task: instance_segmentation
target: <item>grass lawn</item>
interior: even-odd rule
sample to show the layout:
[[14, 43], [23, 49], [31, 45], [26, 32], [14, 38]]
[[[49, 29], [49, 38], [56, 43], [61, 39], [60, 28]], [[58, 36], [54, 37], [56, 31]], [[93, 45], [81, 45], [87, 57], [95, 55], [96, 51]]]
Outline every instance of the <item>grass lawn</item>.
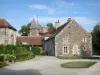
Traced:
[[57, 56], [57, 58], [62, 59], [82, 59], [82, 57], [76, 56]]
[[78, 61], [74, 62], [70, 62], [62, 64], [61, 65], [62, 67], [67, 68], [88, 68], [96, 63], [97, 62], [87, 61]]
[[100, 59], [100, 57], [86, 57], [74, 56], [57, 56], [57, 58], [62, 59]]

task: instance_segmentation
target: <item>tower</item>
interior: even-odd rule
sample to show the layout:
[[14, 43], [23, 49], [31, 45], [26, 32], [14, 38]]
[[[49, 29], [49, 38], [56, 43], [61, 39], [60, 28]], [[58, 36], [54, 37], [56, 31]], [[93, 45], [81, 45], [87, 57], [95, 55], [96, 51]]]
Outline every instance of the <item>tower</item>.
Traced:
[[30, 28], [30, 36], [39, 36], [38, 24], [37, 26], [35, 19], [33, 18]]

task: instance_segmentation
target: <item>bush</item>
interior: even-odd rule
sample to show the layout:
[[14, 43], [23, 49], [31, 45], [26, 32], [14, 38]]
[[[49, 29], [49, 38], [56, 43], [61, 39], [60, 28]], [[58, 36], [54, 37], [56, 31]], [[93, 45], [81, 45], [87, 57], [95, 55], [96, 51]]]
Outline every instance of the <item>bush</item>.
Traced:
[[14, 54], [15, 52], [15, 54], [20, 52], [20, 47], [18, 47], [14, 45], [0, 45], [0, 54]]
[[1, 44], [0, 47], [0, 54], [4, 54], [5, 52], [5, 46]]
[[2, 62], [7, 60], [10, 61], [15, 60], [17, 58], [13, 55], [7, 54], [0, 54], [0, 61], [2, 61]]
[[21, 54], [17, 54], [16, 56], [16, 60], [19, 61], [28, 60], [33, 58], [34, 57], [36, 56], [31, 52], [28, 53]]
[[33, 53], [33, 54], [38, 55], [40, 54], [40, 48], [36, 46], [37, 47], [33, 46], [31, 50]]
[[0, 61], [3, 62], [4, 60], [4, 54], [0, 54]]
[[[20, 59], [21, 60], [22, 59], [22, 60], [27, 60], [27, 59], [30, 59], [36, 56], [32, 52], [26, 49], [29, 47], [28, 45], [27, 48], [23, 46], [15, 46], [15, 45], [0, 45], [0, 53], [2, 54], [0, 55], [0, 61], [5, 61], [5, 60], [11, 61], [11, 60], [15, 60], [15, 59], [18, 60]], [[16, 55], [14, 56], [14, 55]], [[16, 58], [17, 57], [17, 59]], [[15, 56], [16, 56], [16, 57]]]
[[0, 62], [0, 68], [1, 68], [8, 65], [9, 64], [7, 64], [4, 62]]
[[39, 54], [41, 55], [46, 55], [46, 51], [45, 53], [44, 51]]

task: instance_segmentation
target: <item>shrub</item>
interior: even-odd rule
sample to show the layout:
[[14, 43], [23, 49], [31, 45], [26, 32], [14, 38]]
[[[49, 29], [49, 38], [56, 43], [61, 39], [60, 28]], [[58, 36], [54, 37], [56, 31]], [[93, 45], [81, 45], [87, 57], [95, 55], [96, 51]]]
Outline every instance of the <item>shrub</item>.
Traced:
[[40, 53], [40, 48], [36, 46], [33, 46], [31, 50], [35, 55], [39, 55]]
[[45, 53], [44, 51], [39, 54], [41, 55], [46, 55], [46, 51]]
[[0, 61], [2, 61], [3, 63], [4, 59], [4, 54], [0, 54]]
[[0, 61], [4, 61], [9, 60], [7, 61], [15, 60], [17, 58], [13, 55], [7, 54], [0, 54]]
[[29, 51], [30, 51], [30, 47], [32, 47], [32, 45], [20, 45], [20, 47], [24, 47], [25, 48]]
[[16, 58], [17, 57], [13, 55], [9, 55], [8, 58], [9, 61], [15, 60]]
[[17, 54], [16, 56], [16, 59], [17, 61], [21, 61], [31, 59], [36, 56], [31, 52], [28, 53], [21, 54]]
[[0, 47], [0, 54], [4, 54], [5, 50], [5, 46], [1, 44]]
[[3, 63], [0, 63], [0, 68], [1, 68], [8, 65], [8, 64], [5, 63], [5, 62], [1, 62]]
[[[5, 61], [5, 60], [11, 61], [11, 60], [15, 60], [16, 59], [16, 60], [22, 59], [23, 60], [24, 59], [24, 60], [30, 59], [36, 56], [32, 52], [27, 50], [27, 48], [26, 47], [22, 47], [22, 46], [15, 46], [15, 45], [0, 45], [0, 53], [2, 54], [0, 55], [0, 61]], [[27, 47], [29, 47], [27, 46]], [[14, 55], [16, 55], [14, 56]], [[15, 57], [15, 56], [17, 56]], [[17, 57], [17, 59], [16, 58]]]

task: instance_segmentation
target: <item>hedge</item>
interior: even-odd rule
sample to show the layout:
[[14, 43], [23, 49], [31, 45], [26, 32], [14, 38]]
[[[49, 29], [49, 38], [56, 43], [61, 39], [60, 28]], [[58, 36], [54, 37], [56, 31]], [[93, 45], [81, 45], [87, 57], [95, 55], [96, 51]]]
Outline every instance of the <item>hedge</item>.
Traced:
[[34, 58], [35, 56], [33, 53], [29, 52], [30, 53], [18, 54], [16, 56], [16, 60], [19, 61], [28, 60]]
[[31, 52], [32, 51], [35, 55], [39, 55], [40, 53], [40, 48], [36, 46], [32, 46]]
[[16, 59], [17, 58], [13, 55], [7, 54], [0, 54], [0, 61], [2, 62], [7, 61], [11, 61]]
[[[17, 57], [18, 58], [15, 60], [20, 60], [18, 59], [22, 60], [21, 59], [24, 60], [30, 59], [33, 58], [34, 54], [30, 51], [26, 49], [28, 48], [22, 46], [8, 45], [0, 45], [0, 54], [13, 55]], [[0, 58], [0, 61], [4, 61], [5, 59], [2, 55]], [[9, 56], [8, 60], [10, 58]]]

